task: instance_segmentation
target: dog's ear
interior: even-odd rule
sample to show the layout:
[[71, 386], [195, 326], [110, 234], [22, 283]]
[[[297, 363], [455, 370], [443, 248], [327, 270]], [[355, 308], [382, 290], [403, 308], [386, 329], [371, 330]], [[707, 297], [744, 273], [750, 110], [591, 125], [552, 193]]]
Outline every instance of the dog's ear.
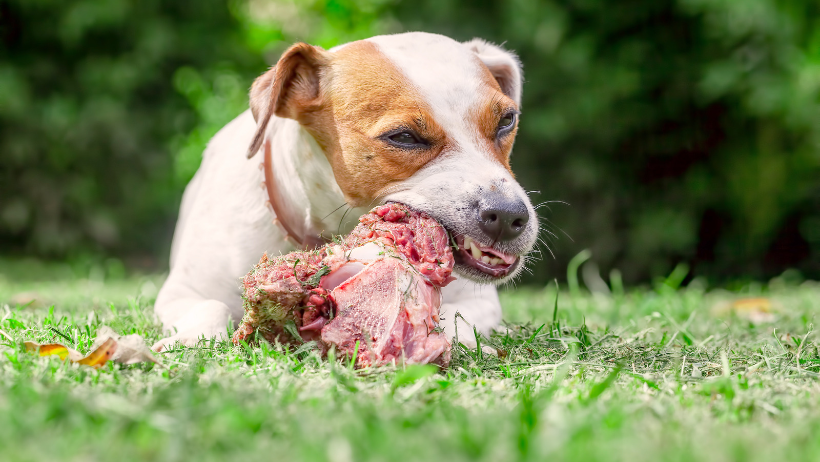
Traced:
[[301, 114], [317, 108], [321, 103], [321, 88], [320, 81], [325, 67], [329, 61], [329, 51], [304, 43], [297, 43], [290, 47], [282, 56], [276, 65], [255, 80], [250, 91], [250, 107], [257, 124], [257, 130], [248, 151], [248, 158], [253, 157], [262, 145], [268, 123], [273, 115], [299, 120]]
[[498, 83], [503, 93], [512, 99], [520, 106], [521, 102], [522, 84], [522, 69], [521, 62], [515, 54], [500, 47], [478, 38], [474, 39], [463, 44], [476, 54], [481, 61], [485, 64]]

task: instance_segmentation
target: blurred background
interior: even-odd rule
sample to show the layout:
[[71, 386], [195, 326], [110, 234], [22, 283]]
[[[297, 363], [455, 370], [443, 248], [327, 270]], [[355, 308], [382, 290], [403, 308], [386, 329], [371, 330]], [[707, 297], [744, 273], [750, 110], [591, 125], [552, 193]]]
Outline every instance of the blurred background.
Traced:
[[546, 228], [541, 260], [533, 263], [525, 283], [542, 283], [565, 275], [568, 260], [586, 248], [604, 277], [616, 267], [632, 285], [666, 275], [681, 263], [712, 283], [769, 278], [792, 268], [794, 277], [820, 278], [820, 2], [813, 0], [508, 0], [503, 2], [486, 0], [0, 0], [0, 255], [7, 259], [26, 258], [98, 263], [109, 272], [165, 270], [181, 192], [198, 167], [207, 140], [247, 107], [247, 88], [292, 42], [303, 41], [326, 47], [374, 35], [414, 30], [441, 33], [462, 41], [478, 36], [517, 51], [525, 67], [523, 113], [512, 166], [536, 204], [552, 200], [538, 210]]

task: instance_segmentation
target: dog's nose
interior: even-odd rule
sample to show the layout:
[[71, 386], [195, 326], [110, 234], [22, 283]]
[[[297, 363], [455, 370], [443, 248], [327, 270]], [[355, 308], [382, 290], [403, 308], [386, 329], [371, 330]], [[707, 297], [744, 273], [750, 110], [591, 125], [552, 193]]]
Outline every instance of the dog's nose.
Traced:
[[517, 200], [510, 200], [506, 198], [493, 198], [493, 200], [488, 201], [479, 205], [478, 218], [479, 216], [479, 228], [491, 238], [498, 242], [505, 242], [513, 240], [522, 234], [529, 220], [529, 214], [526, 206], [523, 201]]

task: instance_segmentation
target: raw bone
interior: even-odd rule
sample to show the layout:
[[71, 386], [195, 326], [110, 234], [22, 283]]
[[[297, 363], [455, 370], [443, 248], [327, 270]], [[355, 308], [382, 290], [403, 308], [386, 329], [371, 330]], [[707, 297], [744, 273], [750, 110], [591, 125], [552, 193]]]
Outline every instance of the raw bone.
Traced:
[[360, 219], [360, 224], [340, 244], [331, 244], [312, 252], [295, 252], [271, 259], [264, 255], [257, 266], [244, 278], [245, 317], [233, 337], [234, 343], [253, 341], [255, 332], [270, 341], [298, 342], [316, 340], [325, 350], [334, 345], [339, 352], [352, 356], [355, 350], [357, 367], [386, 364], [391, 362], [448, 364], [450, 357], [450, 344], [439, 326], [440, 288], [450, 282], [454, 262], [446, 231], [435, 221], [423, 214], [411, 211], [401, 204], [388, 204], [374, 209]]

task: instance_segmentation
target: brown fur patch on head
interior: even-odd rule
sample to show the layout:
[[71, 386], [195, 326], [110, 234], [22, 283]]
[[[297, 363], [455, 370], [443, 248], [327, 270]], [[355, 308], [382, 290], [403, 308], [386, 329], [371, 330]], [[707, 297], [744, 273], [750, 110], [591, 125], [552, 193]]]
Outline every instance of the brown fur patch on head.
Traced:
[[[408, 178], [447, 147], [446, 134], [433, 118], [427, 104], [414, 87], [395, 65], [379, 51], [377, 46], [369, 42], [361, 41], [347, 45], [335, 53], [322, 87], [325, 91], [322, 109], [311, 113], [300, 120], [308, 131], [314, 136], [326, 152], [338, 183], [351, 206], [366, 206], [383, 195], [389, 186]], [[410, 150], [394, 147], [381, 138], [385, 133], [402, 128], [412, 130], [429, 144], [425, 149]]]
[[297, 43], [290, 47], [282, 56], [277, 64], [264, 74], [255, 80], [250, 93], [250, 104], [252, 113], [257, 123], [257, 130], [247, 155], [251, 157], [260, 149], [268, 123], [273, 115], [300, 120], [301, 115], [312, 110], [318, 110], [322, 103], [321, 98], [320, 82], [323, 71], [329, 60], [330, 53], [321, 48], [302, 43]]
[[[317, 141], [327, 155], [337, 182], [350, 206], [368, 206], [388, 192], [392, 186], [408, 178], [444, 151], [458, 148], [433, 118], [431, 108], [411, 81], [372, 42], [360, 41], [346, 45], [333, 53], [302, 43], [293, 46], [285, 52], [276, 66], [257, 79], [251, 91], [251, 108], [259, 126], [248, 155], [253, 155], [262, 143], [268, 121], [274, 115], [297, 120]], [[509, 170], [509, 158], [517, 127], [502, 137], [497, 137], [499, 120], [508, 111], [517, 109], [517, 104], [501, 90], [498, 80], [477, 56], [476, 64], [481, 70], [482, 86], [476, 107], [468, 117], [488, 153]], [[402, 130], [412, 131], [425, 141], [426, 147], [414, 149], [396, 147], [385, 140], [385, 135]]]
[[518, 127], [517, 116], [513, 129], [498, 137], [499, 120], [506, 114], [519, 111], [513, 100], [503, 93], [496, 79], [482, 62], [477, 59], [479, 65], [482, 69], [482, 85], [487, 91], [481, 92], [483, 96], [471, 115], [472, 120], [487, 152], [489, 153], [511, 173], [510, 156]]

